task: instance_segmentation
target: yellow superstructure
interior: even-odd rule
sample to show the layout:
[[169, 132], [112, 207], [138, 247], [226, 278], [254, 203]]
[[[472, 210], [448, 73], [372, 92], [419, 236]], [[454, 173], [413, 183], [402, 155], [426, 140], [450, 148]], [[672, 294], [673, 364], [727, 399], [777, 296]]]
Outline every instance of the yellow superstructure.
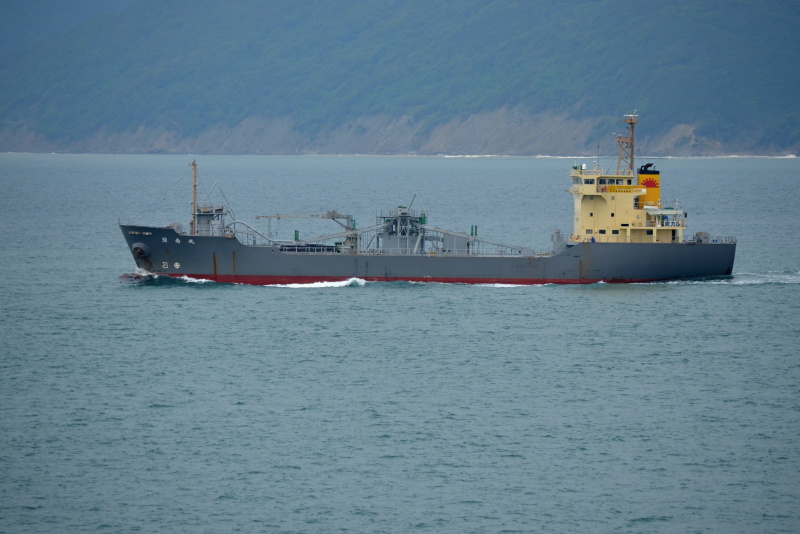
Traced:
[[597, 163], [589, 170], [586, 165], [575, 165], [571, 171], [572, 185], [569, 191], [574, 195], [574, 229], [570, 241], [615, 242], [623, 243], [636, 242], [673, 243], [682, 242], [685, 228], [685, 214], [676, 204], [664, 207], [661, 197], [661, 174], [649, 163], [635, 170], [634, 161], [635, 126], [638, 122], [637, 115], [628, 115], [623, 120], [628, 126], [629, 134], [625, 136], [619, 135], [617, 139], [620, 145], [619, 163], [616, 171], [606, 171]]

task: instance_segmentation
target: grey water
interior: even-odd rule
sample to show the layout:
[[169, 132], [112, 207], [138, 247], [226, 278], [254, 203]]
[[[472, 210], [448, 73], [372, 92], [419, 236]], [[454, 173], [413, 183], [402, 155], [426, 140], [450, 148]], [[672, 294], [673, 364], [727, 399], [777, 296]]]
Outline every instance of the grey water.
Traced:
[[[361, 227], [372, 223], [377, 211], [403, 205], [425, 208], [433, 225], [463, 231], [475, 224], [484, 238], [546, 251], [553, 229], [573, 230], [568, 171], [574, 160], [552, 158], [125, 156], [43, 154], [0, 154], [3, 225], [0, 242], [0, 532], [566, 532], [799, 532], [800, 520], [800, 250], [796, 221], [800, 159], [789, 158], [658, 159], [664, 199], [688, 211], [690, 230], [738, 238], [736, 265], [731, 278], [630, 285], [515, 286], [347, 282], [304, 286], [245, 286], [162, 279], [133, 282], [118, 278], [136, 268], [117, 225], [120, 220], [159, 225], [189, 220], [191, 160], [196, 158], [205, 192], [218, 183], [239, 219], [254, 223], [260, 214], [322, 213], [331, 209], [354, 215]], [[290, 238], [294, 230], [313, 236], [319, 220], [260, 221], [262, 229]]]

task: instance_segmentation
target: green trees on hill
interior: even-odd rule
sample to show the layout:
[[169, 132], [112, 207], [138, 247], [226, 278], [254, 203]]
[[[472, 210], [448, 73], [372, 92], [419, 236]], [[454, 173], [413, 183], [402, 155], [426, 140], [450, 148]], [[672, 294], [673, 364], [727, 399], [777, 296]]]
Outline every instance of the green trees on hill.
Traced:
[[757, 4], [742, 1], [676, 2], [504, 0], [417, 1], [313, 0], [298, 2], [242, 0], [235, 2], [137, 0], [123, 14], [98, 16], [67, 34], [2, 59], [0, 113], [6, 124], [19, 124], [52, 138], [78, 138], [96, 133], [162, 128], [190, 137], [216, 125], [234, 126], [247, 118], [291, 118], [300, 131], [320, 133], [362, 116], [405, 116], [432, 126], [460, 117], [506, 107], [593, 117], [640, 110], [652, 125], [696, 124], [702, 134], [724, 141], [788, 146], [799, 141], [797, 125], [800, 52], [794, 34], [800, 22], [800, 7], [792, 3], [771, 0]]

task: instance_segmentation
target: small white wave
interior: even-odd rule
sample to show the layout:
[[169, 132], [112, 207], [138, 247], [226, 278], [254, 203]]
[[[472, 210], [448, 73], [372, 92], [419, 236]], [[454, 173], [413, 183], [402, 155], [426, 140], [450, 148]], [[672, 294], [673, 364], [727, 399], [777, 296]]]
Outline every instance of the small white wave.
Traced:
[[800, 284], [800, 271], [770, 271], [762, 273], [740, 273], [735, 275], [729, 279], [724, 281], [732, 284], [739, 285], [777, 284]]
[[198, 278], [193, 278], [186, 276], [173, 277], [165, 274], [159, 274], [146, 271], [138, 268], [134, 273], [128, 273], [124, 274], [119, 277], [122, 280], [134, 282], [146, 282], [171, 283], [169, 282], [178, 283], [203, 284], [215, 282], [213, 280]]
[[209, 279], [193, 278], [184, 275], [184, 276], [177, 277], [174, 279], [180, 280], [184, 282], [191, 283], [196, 283], [200, 284], [209, 283], [213, 283], [214, 281]]
[[295, 284], [277, 284], [271, 285], [268, 287], [297, 288], [328, 288], [351, 287], [362, 286], [366, 284], [365, 280], [357, 278], [352, 278], [344, 281], [326, 282], [294, 283]]
[[670, 284], [693, 284], [716, 285], [738, 285], [742, 286], [751, 285], [793, 285], [800, 284], [800, 271], [769, 271], [761, 273], [739, 273], [727, 278], [700, 280], [675, 280], [666, 282]]

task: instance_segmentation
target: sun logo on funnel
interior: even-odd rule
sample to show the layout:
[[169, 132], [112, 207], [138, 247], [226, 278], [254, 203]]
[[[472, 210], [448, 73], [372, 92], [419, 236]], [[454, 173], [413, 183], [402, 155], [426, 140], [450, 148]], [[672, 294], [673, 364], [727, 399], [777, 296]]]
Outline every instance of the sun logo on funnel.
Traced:
[[647, 188], [657, 188], [659, 187], [659, 183], [657, 179], [653, 178], [647, 178], [641, 182], [641, 185], [645, 186]]

